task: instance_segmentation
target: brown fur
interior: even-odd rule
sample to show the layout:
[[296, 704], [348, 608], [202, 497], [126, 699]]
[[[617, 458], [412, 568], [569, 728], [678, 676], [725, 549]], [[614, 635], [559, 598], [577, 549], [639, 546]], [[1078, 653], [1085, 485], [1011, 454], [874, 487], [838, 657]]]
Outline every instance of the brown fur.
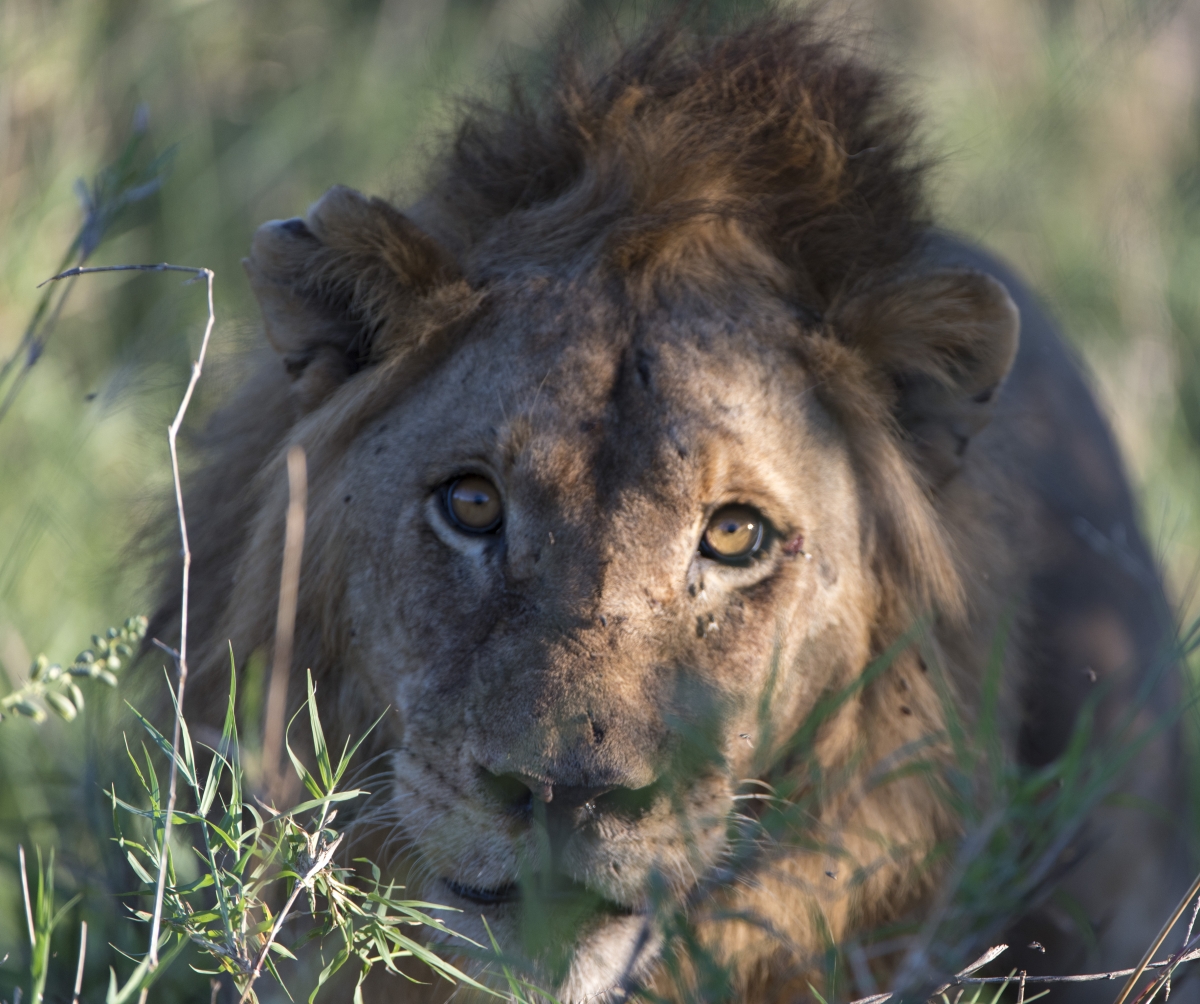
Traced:
[[[654, 871], [683, 899], [726, 854], [726, 823], [740, 779], [779, 770], [782, 750], [822, 696], [852, 685], [869, 662], [926, 616], [929, 673], [912, 645], [825, 722], [812, 753], [828, 773], [864, 771], [944, 728], [947, 704], [970, 721], [997, 632], [1010, 631], [1004, 665], [1007, 739], [1017, 752], [1032, 674], [1069, 625], [1036, 591], [1054, 562], [1099, 582], [1032, 463], [1064, 464], [1072, 435], [1103, 455], [1119, 517], [1132, 520], [1121, 472], [1090, 401], [1073, 416], [1055, 417], [1053, 395], [1079, 380], [1016, 287], [930, 245], [911, 115], [892, 101], [888, 82], [800, 18], [772, 16], [727, 35], [695, 38], [675, 25], [650, 34], [598, 72], [565, 55], [544, 95], [472, 112], [411, 211], [334, 188], [302, 220], [264, 225], [246, 264], [277, 359], [267, 358], [211, 429], [211, 462], [188, 489], [193, 545], [193, 709], [218, 708], [227, 638], [240, 659], [272, 642], [286, 496], [283, 457], [293, 442], [308, 451], [310, 499], [295, 664], [313, 667], [326, 719], [350, 734], [390, 706], [375, 747], [388, 755], [390, 819], [422, 896], [467, 907], [461, 930], [485, 941], [479, 906], [442, 881], [488, 890], [515, 881], [523, 861], [547, 868], [621, 906], [582, 927], [557, 989], [573, 999], [608, 988], [624, 973]], [[837, 941], [928, 901], [936, 875], [914, 866], [960, 825], [930, 785], [913, 776], [878, 788], [851, 783], [822, 802], [812, 825], [828, 852], [785, 847], [694, 910], [699, 929], [733, 970], [741, 999], [792, 999], [827, 936]], [[765, 555], [745, 569], [720, 566], [695, 552], [707, 515], [729, 501], [758, 506], [776, 529]], [[1097, 602], [1133, 654], [1108, 667], [1123, 702], [1152, 658], [1155, 628], [1129, 619], [1159, 602], [1154, 574], [1139, 583], [1120, 580]], [[482, 473], [500, 486], [507, 512], [501, 538], [471, 538], [453, 530], [440, 509], [438, 486], [461, 473]], [[1133, 912], [1150, 917], [1171, 895], [1170, 838], [1143, 820], [1121, 817], [1117, 842], [1150, 841], [1162, 854], [1161, 873], [1140, 882]], [[590, 809], [547, 803], [562, 841], [550, 863], [537, 844], [536, 793], [607, 788]], [[1167, 736], [1134, 788], [1161, 801], [1175, 790]], [[1140, 920], [1105, 940], [1106, 962], [1137, 955]], [[1035, 350], [1063, 371], [1048, 391], [1021, 375]], [[1038, 711], [1065, 730], [1080, 701], [1069, 687]], [[701, 730], [718, 753], [698, 767], [685, 762], [688, 728]], [[519, 941], [515, 906], [484, 909], [501, 940]], [[153, 631], [169, 634], [179, 597], [168, 587]], [[1029, 437], [1038, 420], [1062, 425], [1065, 447]], [[1085, 640], [1062, 642], [1058, 674], [1073, 672]], [[1131, 891], [1087, 900], [1101, 913]], [[717, 921], [721, 908], [763, 921]], [[634, 974], [654, 977], [652, 950]]]

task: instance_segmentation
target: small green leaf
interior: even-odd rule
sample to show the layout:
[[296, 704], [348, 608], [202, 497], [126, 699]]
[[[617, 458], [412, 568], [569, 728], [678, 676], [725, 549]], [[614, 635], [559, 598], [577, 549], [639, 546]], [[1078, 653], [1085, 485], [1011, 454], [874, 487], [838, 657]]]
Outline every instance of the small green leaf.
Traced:
[[324, 733], [319, 717], [311, 671], [307, 672], [307, 706], [314, 745], [314, 750], [325, 791], [331, 790], [335, 783], [329, 754]]
[[166, 756], [176, 762], [177, 768], [191, 787], [195, 788], [195, 778], [190, 772], [187, 763], [184, 758], [178, 755], [170, 743], [133, 705], [125, 702], [149, 734], [155, 743]]
[[131, 868], [141, 881], [148, 886], [155, 886], [156, 880], [143, 866], [132, 851], [127, 851], [126, 857]]
[[337, 792], [304, 802], [282, 814], [276, 818], [292, 817], [305, 812], [322, 807], [327, 804], [351, 800], [370, 793], [364, 790], [356, 789], [342, 792]]
[[305, 767], [291, 747], [289, 742], [285, 735], [285, 748], [296, 772], [310, 793], [317, 798], [323, 797], [324, 793], [319, 783]]
[[381, 714], [351, 747], [348, 738], [334, 776], [334, 784], [339, 783], [351, 760], [362, 744], [391, 708], [386, 708]]

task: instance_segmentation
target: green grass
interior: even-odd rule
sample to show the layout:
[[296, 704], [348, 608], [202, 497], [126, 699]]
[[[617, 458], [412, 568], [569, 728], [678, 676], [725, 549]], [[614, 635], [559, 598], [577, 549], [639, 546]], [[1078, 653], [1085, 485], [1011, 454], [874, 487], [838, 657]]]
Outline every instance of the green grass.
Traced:
[[[317, 0], [11, 0], [0, 8], [0, 362], [17, 349], [44, 293], [36, 285], [58, 270], [86, 220], [73, 186], [121, 159], [143, 122], [146, 132], [108, 196], [163, 174], [155, 152], [177, 149], [162, 186], [127, 204], [92, 261], [172, 261], [209, 266], [218, 273], [218, 329], [192, 429], [230, 385], [234, 354], [251, 336], [255, 313], [238, 264], [261, 220], [295, 215], [334, 182], [405, 199], [418, 190], [423, 157], [454, 119], [453, 95], [493, 89], [502, 64], [527, 66], [567, 6], [561, 0], [325, 3]], [[1200, 560], [1200, 203], [1200, 40], [1184, 28], [1186, 9], [1162, 1], [867, 0], [854, 8], [875, 37], [866, 43], [901, 70], [926, 117], [930, 146], [944, 154], [934, 182], [942, 220], [1009, 257], [1045, 296], [1095, 376], [1138, 488], [1146, 528], [1187, 620], [1197, 612], [1196, 576]], [[91, 631], [146, 606], [148, 524], [169, 494], [165, 436], [205, 319], [202, 303], [166, 282], [115, 276], [78, 283], [9, 414], [0, 423], [0, 664], [13, 692], [34, 687], [32, 707], [65, 713], [52, 691], [78, 711], [72, 680], [87, 708], [74, 720], [0, 722], [0, 957], [0, 998], [28, 984], [27, 937], [15, 848], [54, 848], [58, 906], [80, 896], [58, 925], [49, 979], [52, 993], [69, 1000], [79, 921], [132, 957], [146, 950], [144, 934], [116, 896], [138, 887], [131, 864], [112, 842], [107, 790], [138, 791], [136, 773], [111, 754], [113, 723], [125, 723], [118, 695], [66, 672], [45, 680], [29, 672], [38, 651], [66, 659]], [[998, 805], [1024, 816], [1028, 839], [993, 832], [994, 879], [1012, 873], [1074, 810], [1028, 799], [1053, 779], [1000, 775], [970, 812], [978, 824]], [[156, 1000], [208, 999], [183, 961], [174, 964], [156, 987]], [[135, 964], [97, 951], [88, 958], [84, 987], [103, 997], [112, 957], [124, 981]], [[971, 912], [1010, 889], [984, 881]], [[1082, 756], [1062, 770], [1102, 771]], [[722, 974], [711, 968], [709, 994], [718, 995]], [[621, 19], [647, 7], [616, 7]]]

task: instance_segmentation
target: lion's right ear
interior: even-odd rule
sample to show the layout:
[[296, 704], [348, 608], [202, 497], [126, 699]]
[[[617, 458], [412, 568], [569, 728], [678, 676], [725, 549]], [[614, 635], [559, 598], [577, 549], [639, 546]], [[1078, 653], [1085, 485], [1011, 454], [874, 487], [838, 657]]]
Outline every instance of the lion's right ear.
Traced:
[[894, 418], [909, 436], [928, 483], [936, 487], [949, 481], [961, 468], [970, 440], [988, 424], [1003, 382], [1015, 360], [1019, 340], [1020, 314], [1004, 285], [984, 272], [959, 268], [947, 268], [903, 278], [868, 291], [838, 306], [829, 318], [844, 338], [861, 352], [892, 388]]
[[383, 332], [391, 325], [401, 325], [416, 299], [458, 277], [457, 267], [450, 254], [389, 203], [339, 186], [331, 189], [311, 207], [306, 218], [267, 222], [256, 231], [250, 256], [242, 261], [261, 308], [267, 338], [279, 354], [292, 381], [296, 400], [305, 412], [317, 406], [344, 380], [373, 361]]

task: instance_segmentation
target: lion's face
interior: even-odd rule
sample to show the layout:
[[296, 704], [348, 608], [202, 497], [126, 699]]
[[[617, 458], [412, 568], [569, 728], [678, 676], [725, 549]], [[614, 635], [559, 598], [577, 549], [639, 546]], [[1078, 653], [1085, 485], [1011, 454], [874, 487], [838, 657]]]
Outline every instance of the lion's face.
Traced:
[[[809, 379], [794, 350], [796, 321], [758, 310], [753, 327], [716, 313], [630, 319], [593, 289], [563, 283], [496, 293], [493, 306], [452, 357], [362, 430], [344, 459], [342, 535], [353, 556], [345, 583], [353, 640], [344, 672], [361, 675], [380, 704], [393, 707], [395, 815], [429, 883], [423, 895], [463, 907], [462, 932], [486, 941], [480, 913], [500, 936], [513, 928], [518, 885], [532, 873], [589, 889], [604, 906], [588, 939], [602, 948], [578, 965], [616, 977], [629, 957], [654, 874], [682, 893], [719, 860], [738, 783], [828, 687], [848, 678], [867, 658], [870, 607], [854, 481], [843, 437], [809, 390]], [[465, 478], [468, 489], [497, 497], [473, 527], [456, 518], [451, 488]], [[615, 944], [606, 926], [626, 932]]]
[[[267, 337], [286, 363], [292, 418], [279, 446], [299, 441], [310, 454], [309, 517], [298, 621], [298, 650], [321, 680], [328, 713], [345, 732], [387, 710], [379, 732], [390, 779], [378, 814], [410, 861], [413, 892], [464, 909], [453, 925], [465, 937], [538, 953], [542, 972], [571, 1000], [613, 987], [633, 960], [655, 955], [645, 919], [655, 899], [681, 900], [719, 866], [745, 785], [778, 763], [800, 723], [822, 695], [849, 687], [878, 647], [912, 623], [900, 595], [952, 611], [957, 593], [929, 489], [960, 461], [966, 437], [981, 426], [1016, 346], [1016, 313], [1002, 287], [982, 274], [956, 271], [887, 278], [807, 321], [771, 275], [761, 282], [736, 271], [667, 296], [615, 280], [608, 270], [515, 269], [465, 280], [452, 257], [388, 204], [335, 188], [301, 220], [260, 227], [247, 268], [263, 309]], [[257, 478], [262, 494], [227, 611], [234, 647], [253, 648], [273, 621], [284, 483], [279, 452]], [[938, 697], [915, 676], [898, 711], [881, 716], [855, 698], [838, 711], [841, 727], [824, 729], [819, 759], [831, 763], [867, 743], [879, 758], [935, 729]], [[845, 920], [849, 890], [800, 863], [781, 896], [762, 883], [763, 909], [808, 918], [803, 889], [822, 888], [832, 929]], [[534, 913], [548, 921], [557, 946], [527, 936]], [[909, 814], [910, 844], [928, 840], [934, 823]], [[884, 853], [870, 840], [862, 859]]]

